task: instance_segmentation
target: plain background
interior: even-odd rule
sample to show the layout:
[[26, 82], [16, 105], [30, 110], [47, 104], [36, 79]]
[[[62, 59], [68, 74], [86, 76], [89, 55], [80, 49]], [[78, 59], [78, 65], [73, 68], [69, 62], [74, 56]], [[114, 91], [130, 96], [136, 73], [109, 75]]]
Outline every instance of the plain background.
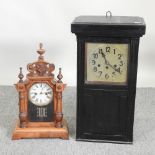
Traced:
[[42, 42], [46, 51], [45, 57], [47, 61], [55, 63], [56, 68], [55, 73], [58, 74], [58, 68], [62, 66], [63, 81], [70, 86], [76, 86], [76, 39], [75, 35], [71, 33], [71, 23], [76, 16], [83, 15], [105, 15], [106, 11], [110, 10], [114, 16], [140, 16], [144, 18], [146, 23], [146, 34], [140, 39], [139, 55], [138, 76], [137, 87], [155, 87], [155, 73], [154, 69], [155, 65], [155, 21], [154, 17], [155, 11], [155, 4], [154, 0], [84, 0], [12, 0], [0, 0], [0, 85], [11, 85], [17, 82], [17, 75], [18, 75], [20, 65], [24, 70], [24, 74], [26, 74], [26, 65], [38, 59], [38, 55], [36, 52], [39, 42]]

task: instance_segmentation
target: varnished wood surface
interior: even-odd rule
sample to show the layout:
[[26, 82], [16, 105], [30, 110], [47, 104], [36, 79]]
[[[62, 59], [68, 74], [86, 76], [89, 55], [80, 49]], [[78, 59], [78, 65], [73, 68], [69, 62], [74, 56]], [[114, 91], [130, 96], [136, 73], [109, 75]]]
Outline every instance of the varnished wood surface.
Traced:
[[[55, 64], [49, 63], [45, 61], [43, 55], [45, 52], [44, 48], [43, 50], [42, 48], [42, 44], [40, 44], [40, 49], [37, 51], [40, 55], [38, 59], [38, 61], [31, 63], [27, 65], [27, 68], [29, 72], [26, 76], [26, 78], [24, 81], [24, 76], [22, 72], [22, 68], [20, 68], [20, 72], [18, 76], [19, 80], [17, 84], [15, 84], [17, 90], [19, 94], [19, 120], [13, 133], [12, 139], [31, 138], [57, 138], [68, 139], [68, 134], [67, 123], [63, 120], [62, 105], [62, 92], [63, 92], [66, 85], [62, 81], [63, 76], [61, 72], [61, 68], [59, 68], [59, 72], [56, 80], [54, 76], [53, 72], [55, 68]], [[48, 120], [43, 120], [46, 121], [42, 123], [43, 119], [38, 119], [36, 122], [36, 119], [32, 114], [34, 114], [34, 107], [31, 107], [29, 102], [28, 94], [29, 90], [33, 84], [37, 83], [41, 83], [43, 82], [47, 83], [50, 86], [53, 91], [53, 96], [54, 108], [53, 106], [54, 111], [48, 108], [49, 109], [48, 113], [51, 114], [50, 116], [49, 114]], [[33, 119], [30, 117], [28, 117], [32, 115]], [[32, 109], [32, 113], [31, 113], [30, 108]], [[52, 120], [51, 120], [51, 116], [52, 114]], [[50, 120], [51, 122], [46, 122]]]
[[44, 123], [29, 123], [29, 127], [25, 128], [21, 128], [19, 125], [19, 120], [17, 123], [14, 132], [13, 130], [12, 140], [15, 140], [27, 138], [56, 138], [69, 139], [69, 134], [67, 124], [65, 120], [63, 120], [63, 127], [61, 128], [56, 128], [54, 125], [54, 123], [49, 123], [51, 122], [47, 123], [48, 122]]

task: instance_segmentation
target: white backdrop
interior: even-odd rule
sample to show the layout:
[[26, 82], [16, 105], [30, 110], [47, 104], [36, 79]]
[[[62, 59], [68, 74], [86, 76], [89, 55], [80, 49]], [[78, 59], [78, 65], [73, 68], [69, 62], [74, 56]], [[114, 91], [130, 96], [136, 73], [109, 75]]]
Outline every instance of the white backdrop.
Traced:
[[62, 72], [64, 76], [63, 81], [69, 85], [76, 86], [76, 40], [75, 35], [70, 32], [70, 24], [76, 16], [83, 15], [105, 15], [105, 12], [109, 10], [115, 15], [132, 16], [139, 16], [144, 17], [146, 24], [146, 35], [143, 36], [140, 41], [139, 55], [138, 78], [137, 83], [138, 87], [151, 87], [155, 86], [155, 38], [155, 17], [154, 19], [155, 11], [155, 4], [154, 0], [105, 0], [36, 0], [0, 0], [0, 85], [11, 85], [17, 81], [17, 77], [20, 65], [24, 68], [24, 75], [26, 72], [26, 64], [37, 60], [38, 55], [35, 53], [39, 42], [43, 42], [46, 51], [45, 58], [49, 61], [55, 63], [56, 69], [55, 73], [57, 74], [59, 67], [63, 67]]

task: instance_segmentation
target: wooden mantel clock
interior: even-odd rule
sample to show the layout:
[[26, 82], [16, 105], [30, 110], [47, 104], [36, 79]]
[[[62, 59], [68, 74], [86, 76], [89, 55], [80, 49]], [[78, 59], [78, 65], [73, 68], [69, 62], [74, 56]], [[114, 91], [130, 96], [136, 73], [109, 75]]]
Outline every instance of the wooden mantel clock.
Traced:
[[137, 70], [138, 56], [139, 38], [145, 34], [145, 24], [143, 18], [139, 17], [113, 16], [108, 11], [106, 16], [80, 16], [76, 18], [71, 25], [71, 31], [76, 34], [77, 40], [77, 117], [76, 138], [77, 140], [88, 141], [111, 142], [120, 143], [132, 143], [133, 139], [133, 131], [134, 111], [136, 88]]
[[16, 85], [15, 83], [16, 88], [19, 93], [19, 120], [13, 133], [12, 139], [33, 138], [57, 138], [68, 139], [68, 130], [66, 122], [63, 118], [62, 109], [62, 93], [66, 85], [62, 81], [61, 67], [59, 69], [58, 80], [55, 80], [53, 72], [55, 68], [54, 64], [44, 61], [43, 55], [46, 51], [42, 48], [42, 44], [40, 42], [40, 49], [36, 52], [40, 55], [37, 61], [27, 65], [27, 68], [29, 72], [26, 77], [26, 80], [23, 80], [24, 77], [22, 72], [22, 68], [20, 68], [19, 81]]

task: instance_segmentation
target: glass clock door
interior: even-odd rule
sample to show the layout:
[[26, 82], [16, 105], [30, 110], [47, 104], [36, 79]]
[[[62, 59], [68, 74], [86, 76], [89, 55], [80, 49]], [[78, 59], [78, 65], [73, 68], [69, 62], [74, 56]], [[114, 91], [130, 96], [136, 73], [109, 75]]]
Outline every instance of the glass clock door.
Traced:
[[33, 122], [40, 122], [44, 121], [45, 122], [52, 121], [53, 117], [53, 91], [51, 87], [46, 83], [42, 82], [44, 83], [37, 83], [33, 84], [29, 90], [28, 98], [29, 100], [29, 105], [28, 103], [29, 109], [28, 107], [29, 113], [29, 120]]
[[127, 80], [128, 60], [128, 52], [129, 48], [128, 44], [122, 43], [86, 43], [85, 46], [85, 59], [86, 57], [85, 64], [85, 82], [91, 84], [98, 84], [96, 83], [102, 84], [100, 83], [106, 84], [121, 85], [125, 85], [127, 84]]

